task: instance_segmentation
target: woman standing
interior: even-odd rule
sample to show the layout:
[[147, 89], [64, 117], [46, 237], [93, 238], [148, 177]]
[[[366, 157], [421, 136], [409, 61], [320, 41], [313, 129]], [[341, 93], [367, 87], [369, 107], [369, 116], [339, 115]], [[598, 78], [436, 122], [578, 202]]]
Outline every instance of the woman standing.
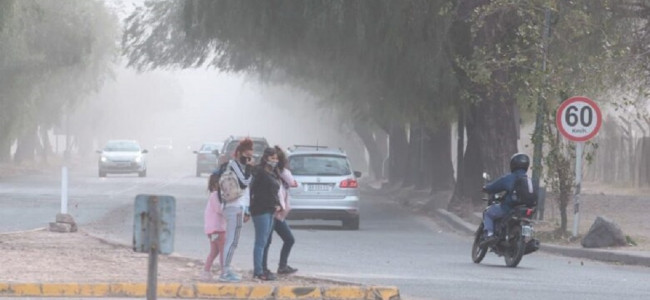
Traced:
[[226, 229], [226, 240], [224, 250], [225, 255], [224, 264], [219, 281], [226, 282], [237, 282], [241, 281], [241, 277], [233, 272], [230, 267], [234, 253], [237, 247], [243, 222], [247, 222], [250, 217], [248, 213], [248, 207], [250, 203], [250, 194], [249, 188], [252, 178], [253, 156], [253, 143], [251, 139], [247, 138], [240, 142], [235, 151], [234, 158], [230, 160], [221, 167], [222, 173], [228, 167], [236, 174], [239, 181], [240, 187], [243, 191], [242, 195], [234, 201], [229, 202], [225, 204], [224, 213], [227, 222]]
[[[274, 218], [273, 229], [280, 237], [283, 241], [283, 245], [281, 251], [277, 274], [293, 274], [299, 270], [288, 265], [288, 257], [295, 242], [292, 232], [288, 224], [285, 220], [290, 210], [289, 194], [289, 190], [291, 186], [295, 185], [295, 181], [288, 167], [287, 157], [280, 147], [276, 145], [275, 148], [278, 160], [276, 171], [280, 179], [280, 186], [278, 195], [282, 209], [274, 214]], [[270, 272], [267, 267], [267, 261], [268, 253], [272, 239], [272, 232], [264, 250], [263, 265], [265, 272]]]
[[281, 210], [281, 207], [278, 195], [280, 187], [280, 180], [275, 170], [278, 160], [275, 148], [266, 148], [261, 159], [260, 164], [256, 169], [254, 173], [255, 180], [252, 183], [250, 197], [251, 203], [250, 209], [255, 229], [255, 239], [253, 255], [254, 267], [254, 278], [266, 281], [269, 280], [275, 280], [275, 276], [272, 272], [264, 270], [263, 263], [264, 249], [266, 248], [268, 240], [272, 232], [274, 215], [277, 212]]

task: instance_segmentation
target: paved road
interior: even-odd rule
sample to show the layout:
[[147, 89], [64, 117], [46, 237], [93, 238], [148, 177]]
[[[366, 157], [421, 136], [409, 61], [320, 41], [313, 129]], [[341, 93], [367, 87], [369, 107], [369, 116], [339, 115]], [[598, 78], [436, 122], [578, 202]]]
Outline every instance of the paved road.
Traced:
[[[290, 258], [290, 264], [300, 269], [300, 274], [317, 276], [368, 284], [399, 285], [404, 299], [518, 299], [531, 296], [540, 299], [650, 299], [650, 269], [643, 267], [619, 266], [537, 253], [525, 257], [517, 269], [504, 268], [503, 260], [490, 253], [481, 265], [471, 263], [469, 252], [471, 244], [469, 237], [456, 234], [428, 219], [414, 214], [384, 197], [365, 195], [362, 202], [361, 231], [341, 230], [338, 222], [291, 222], [297, 242]], [[126, 244], [131, 242], [133, 198], [140, 193], [160, 193], [174, 195], [177, 200], [177, 215], [175, 249], [181, 255], [202, 259], [207, 252], [207, 242], [202, 233], [202, 213], [207, 194], [205, 190], [207, 177], [195, 178], [191, 161], [171, 166], [158, 166], [152, 161], [147, 179], [132, 175], [116, 175], [97, 179], [96, 169], [71, 169], [70, 212], [83, 229]], [[60, 206], [58, 194], [60, 190], [59, 173], [5, 179], [0, 184], [0, 231], [5, 232], [46, 226], [54, 217]], [[252, 264], [253, 224], [247, 223], [244, 229], [234, 264], [237, 268], [250, 269]], [[271, 266], [277, 262], [280, 244], [276, 235], [270, 255]]]

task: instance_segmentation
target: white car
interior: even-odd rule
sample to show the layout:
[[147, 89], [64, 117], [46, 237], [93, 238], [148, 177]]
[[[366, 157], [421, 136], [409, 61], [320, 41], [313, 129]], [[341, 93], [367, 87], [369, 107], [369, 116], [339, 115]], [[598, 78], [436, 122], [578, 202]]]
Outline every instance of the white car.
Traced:
[[353, 170], [345, 152], [340, 149], [333, 149], [323, 146], [297, 146], [288, 154], [289, 167], [296, 182], [290, 189], [291, 204], [292, 208], [287, 218], [298, 220], [310, 219], [333, 220], [341, 220], [344, 228], [354, 230], [359, 230], [360, 212], [360, 196], [357, 179], [361, 176], [361, 172]]
[[143, 150], [137, 142], [133, 140], [109, 140], [106, 144], [103, 150], [96, 151], [101, 154], [98, 163], [98, 171], [99, 177], [106, 177], [107, 174], [112, 173], [118, 173], [122, 174], [127, 173], [138, 173], [139, 177], [145, 177], [147, 172], [146, 160], [144, 154], [148, 153], [148, 150]]

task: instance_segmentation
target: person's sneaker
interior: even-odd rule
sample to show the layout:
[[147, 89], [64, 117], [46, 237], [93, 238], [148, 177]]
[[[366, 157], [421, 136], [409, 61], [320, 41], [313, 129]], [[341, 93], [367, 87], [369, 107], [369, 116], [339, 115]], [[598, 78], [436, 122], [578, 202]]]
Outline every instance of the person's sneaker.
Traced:
[[287, 265], [288, 266], [283, 267], [279, 267], [277, 271], [278, 274], [292, 274], [298, 271], [298, 269], [292, 267]]
[[255, 275], [253, 276], [256, 280], [257, 279], [264, 281], [271, 281], [276, 280], [276, 278], [274, 274], [272, 272], [268, 271], [269, 272], [265, 272], [262, 274]]
[[499, 238], [495, 235], [492, 235], [487, 237], [480, 243], [480, 247], [484, 247], [493, 245], [498, 239]]
[[220, 275], [219, 280], [221, 282], [234, 282], [232, 283], [240, 282], [241, 280], [241, 278], [235, 275], [235, 274], [231, 272], [227, 272]]
[[202, 281], [211, 281], [213, 278], [212, 273], [209, 271], [205, 271], [205, 270], [201, 272], [200, 279]]
[[239, 280], [243, 279], [242, 278], [242, 276], [236, 273], [231, 270], [229, 270], [228, 273], [229, 273], [231, 277], [237, 278]]

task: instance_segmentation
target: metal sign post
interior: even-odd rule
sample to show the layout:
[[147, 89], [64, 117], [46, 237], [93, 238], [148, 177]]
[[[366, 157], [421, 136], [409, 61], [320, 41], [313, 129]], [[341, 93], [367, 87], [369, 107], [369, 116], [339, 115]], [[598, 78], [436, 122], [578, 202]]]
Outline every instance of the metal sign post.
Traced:
[[582, 156], [584, 149], [584, 142], [589, 140], [597, 134], [602, 124], [602, 115], [600, 109], [596, 103], [590, 99], [585, 97], [577, 96], [566, 100], [561, 104], [556, 113], [556, 125], [563, 136], [572, 141], [576, 142], [575, 186], [574, 201], [574, 222], [572, 236], [577, 238], [578, 232], [579, 222], [581, 182], [582, 178]]
[[572, 236], [575, 237], [578, 235], [578, 228], [580, 217], [580, 212], [579, 208], [580, 204], [580, 197], [582, 174], [582, 155], [584, 147], [584, 142], [576, 142], [576, 149], [575, 180], [575, 184], [576, 182], [574, 197], [574, 223], [573, 227]]
[[62, 177], [61, 184], [61, 206], [60, 213], [63, 214], [67, 214], [68, 212], [68, 170], [66, 165], [65, 164], [62, 168], [61, 177]]
[[135, 203], [133, 249], [137, 252], [148, 253], [147, 299], [156, 299], [157, 295], [157, 280], [158, 254], [170, 254], [173, 250], [173, 241], [175, 217], [175, 200], [172, 196], [142, 195], [137, 195]]
[[148, 200], [148, 216], [149, 214], [148, 222], [149, 250], [147, 284], [147, 300], [155, 300], [157, 297], [157, 270], [158, 262], [159, 240], [160, 230], [159, 226], [160, 220], [158, 213], [158, 197], [152, 195]]

